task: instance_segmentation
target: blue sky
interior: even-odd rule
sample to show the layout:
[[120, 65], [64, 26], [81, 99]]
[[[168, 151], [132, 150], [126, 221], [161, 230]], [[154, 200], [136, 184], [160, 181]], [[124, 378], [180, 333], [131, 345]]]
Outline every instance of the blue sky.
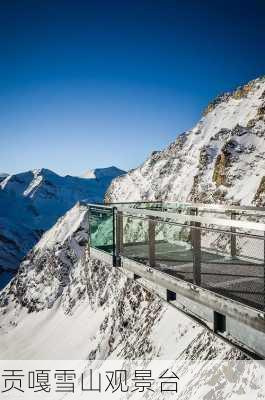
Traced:
[[261, 0], [185, 1], [164, 0], [160, 1], [120, 1], [16, 0], [12, 1], [4, 0], [0, 6], [0, 171], [12, 173], [40, 167], [49, 168], [61, 174], [79, 175], [87, 169], [112, 165], [125, 169], [136, 167], [154, 150], [162, 149], [175, 139], [176, 135], [192, 127], [198, 120], [203, 109], [211, 99], [220, 93], [231, 89], [265, 73], [265, 29], [264, 25], [265, 2]]

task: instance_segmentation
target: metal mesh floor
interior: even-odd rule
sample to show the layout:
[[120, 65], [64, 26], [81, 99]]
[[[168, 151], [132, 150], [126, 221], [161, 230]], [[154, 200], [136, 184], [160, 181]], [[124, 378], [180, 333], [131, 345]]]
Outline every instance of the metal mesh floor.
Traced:
[[[260, 264], [255, 264], [243, 259], [237, 258], [233, 259], [220, 255], [202, 251], [201, 254], [201, 287], [205, 288], [255, 308], [263, 311], [265, 307], [264, 270], [264, 265]], [[156, 243], [156, 259], [155, 268], [171, 275], [189, 282], [193, 282], [193, 252], [191, 248], [180, 246], [166, 242]], [[123, 246], [123, 255], [144, 264], [148, 264], [148, 243], [127, 244]]]

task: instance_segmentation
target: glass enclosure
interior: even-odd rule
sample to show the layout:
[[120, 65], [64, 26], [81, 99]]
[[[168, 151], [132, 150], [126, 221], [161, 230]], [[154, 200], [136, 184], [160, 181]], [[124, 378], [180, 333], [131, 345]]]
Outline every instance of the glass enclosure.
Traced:
[[114, 228], [113, 209], [93, 206], [94, 207], [89, 207], [89, 216], [90, 238], [90, 246], [97, 249], [108, 252], [108, 253], [113, 254], [114, 252]]

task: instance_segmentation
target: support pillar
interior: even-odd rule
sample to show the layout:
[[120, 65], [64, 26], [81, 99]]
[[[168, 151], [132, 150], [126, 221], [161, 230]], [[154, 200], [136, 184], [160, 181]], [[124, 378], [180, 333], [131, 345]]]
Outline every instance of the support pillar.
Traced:
[[155, 229], [156, 223], [154, 219], [150, 218], [148, 220], [148, 250], [149, 266], [151, 267], [155, 267], [156, 264], [155, 259]]
[[265, 231], [264, 233], [263, 245], [264, 253], [263, 258], [264, 262], [263, 273], [263, 315], [265, 319]]
[[[231, 233], [230, 248], [230, 252], [231, 258], [235, 258], [236, 256], [236, 236], [235, 231], [236, 233], [236, 228], [232, 227], [231, 228]], [[231, 212], [231, 220], [235, 220], [236, 216], [237, 215], [233, 212]]]
[[120, 266], [121, 264], [121, 256], [123, 252], [123, 214], [121, 211], [117, 211], [116, 214], [116, 237], [115, 256], [116, 266]]
[[201, 230], [200, 228], [201, 224], [197, 222], [193, 222], [192, 224], [191, 231], [192, 242], [193, 250], [193, 280], [194, 284], [200, 286], [201, 284]]

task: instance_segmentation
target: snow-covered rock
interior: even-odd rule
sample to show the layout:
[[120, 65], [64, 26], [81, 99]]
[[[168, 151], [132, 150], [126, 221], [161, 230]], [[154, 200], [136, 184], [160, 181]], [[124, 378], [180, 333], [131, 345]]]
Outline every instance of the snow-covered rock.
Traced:
[[139, 167], [112, 181], [105, 198], [107, 202], [150, 200], [191, 201], [238, 204], [245, 205], [250, 204], [265, 205], [265, 76], [250, 82], [246, 85], [232, 92], [220, 96], [208, 105], [202, 118], [194, 128], [179, 136], [166, 150], [153, 152], [149, 158]]
[[49, 170], [45, 169], [35, 170], [13, 175], [9, 175], [0, 182], [0, 280], [2, 278], [2, 285], [8, 280], [9, 274], [16, 270], [21, 260], [39, 239], [43, 233], [53, 225], [57, 219], [73, 206], [78, 201], [82, 200], [92, 202], [102, 202], [106, 190], [114, 176], [124, 172], [113, 167], [109, 169], [97, 170], [96, 178], [92, 177], [87, 179], [69, 176], [62, 177]]

